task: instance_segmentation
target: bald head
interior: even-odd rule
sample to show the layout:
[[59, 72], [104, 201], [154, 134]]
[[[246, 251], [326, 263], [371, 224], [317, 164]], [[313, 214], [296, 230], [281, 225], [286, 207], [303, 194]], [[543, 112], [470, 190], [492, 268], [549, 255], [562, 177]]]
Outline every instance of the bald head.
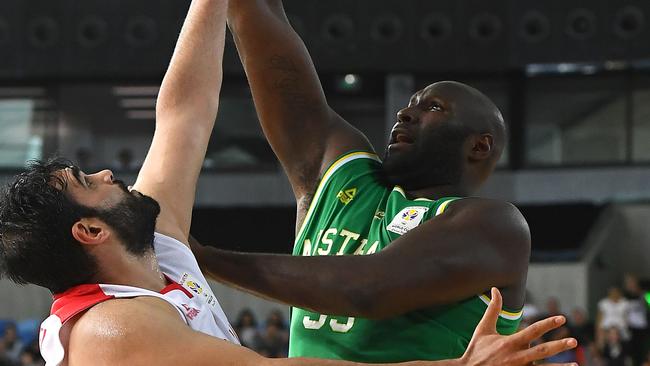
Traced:
[[458, 192], [472, 193], [485, 182], [493, 171], [504, 149], [506, 138], [505, 125], [500, 111], [490, 99], [476, 89], [461, 83], [450, 81], [442, 81], [430, 85], [414, 94], [406, 107], [399, 111], [384, 157], [383, 171], [387, 181], [411, 190], [439, 186], [448, 186], [459, 187]]
[[461, 125], [469, 128], [476, 133], [482, 134], [486, 133], [492, 135], [493, 139], [494, 159], [498, 160], [504, 148], [506, 141], [506, 129], [502, 114], [498, 108], [488, 97], [478, 90], [472, 87], [462, 83], [454, 81], [439, 81], [428, 86], [419, 92], [423, 95], [434, 95], [441, 99], [448, 104], [449, 109], [453, 115], [455, 121]]

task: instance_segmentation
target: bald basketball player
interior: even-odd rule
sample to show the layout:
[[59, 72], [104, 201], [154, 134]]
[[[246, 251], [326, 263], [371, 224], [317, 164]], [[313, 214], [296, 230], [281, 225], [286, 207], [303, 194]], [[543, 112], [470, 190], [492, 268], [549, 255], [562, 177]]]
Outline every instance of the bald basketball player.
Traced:
[[453, 81], [437, 82], [417, 92], [398, 114], [381, 160], [364, 135], [340, 117], [328, 105], [308, 51], [288, 23], [280, 0], [242, 0], [230, 3], [228, 21], [247, 74], [263, 130], [289, 177], [297, 202], [297, 235], [292, 256], [233, 253], [206, 247], [195, 250], [204, 271], [216, 279], [257, 294], [295, 306], [292, 314], [289, 355], [293, 357], [313, 357], [370, 362], [390, 362], [420, 359], [437, 360], [462, 356], [490, 299], [489, 289], [496, 285], [503, 292], [504, 306], [496, 328], [503, 334], [515, 333], [521, 318], [530, 249], [529, 225], [511, 203], [474, 197], [476, 193], [492, 173], [504, 149], [507, 134], [501, 113], [491, 100], [472, 87]]
[[[3, 274], [18, 283], [33, 283], [47, 288], [55, 294], [51, 316], [43, 322], [40, 337], [41, 350], [48, 366], [65, 365], [121, 366], [182, 365], [286, 365], [345, 366], [357, 363], [300, 358], [279, 360], [266, 359], [240, 345], [187, 245], [196, 183], [217, 111], [222, 74], [222, 60], [227, 1], [223, 0], [194, 0], [192, 4], [158, 98], [156, 127], [149, 153], [131, 191], [108, 170], [88, 175], [64, 160], [31, 163], [3, 192], [0, 203], [0, 268]], [[492, 302], [468, 352], [460, 359], [438, 362], [413, 362], [405, 365], [523, 365], [575, 346], [575, 340], [561, 340], [528, 350], [529, 342], [563, 323], [562, 317], [548, 319], [513, 337], [498, 336], [494, 327], [501, 305], [500, 294], [495, 290]]]

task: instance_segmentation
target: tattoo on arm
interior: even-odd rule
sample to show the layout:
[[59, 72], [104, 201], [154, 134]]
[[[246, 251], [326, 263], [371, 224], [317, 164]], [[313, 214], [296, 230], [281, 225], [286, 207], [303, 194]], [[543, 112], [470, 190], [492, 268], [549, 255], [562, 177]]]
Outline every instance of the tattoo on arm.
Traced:
[[294, 61], [289, 58], [279, 55], [275, 55], [270, 58], [269, 67], [275, 77], [271, 80], [272, 86], [272, 90], [277, 91], [283, 104], [300, 111], [300, 112], [315, 113], [319, 111], [319, 103], [315, 98], [311, 97], [302, 84], [301, 74], [296, 66]]

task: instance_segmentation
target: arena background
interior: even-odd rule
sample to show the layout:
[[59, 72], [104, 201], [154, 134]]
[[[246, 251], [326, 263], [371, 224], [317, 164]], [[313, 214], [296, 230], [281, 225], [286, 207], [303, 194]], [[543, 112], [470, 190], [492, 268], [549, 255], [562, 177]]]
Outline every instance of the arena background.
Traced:
[[[312, 53], [332, 107], [368, 135], [380, 152], [398, 109], [406, 104], [412, 92], [432, 82], [447, 79], [463, 81], [485, 92], [502, 110], [510, 130], [508, 150], [481, 195], [511, 201], [521, 209], [531, 226], [533, 249], [528, 281], [529, 302], [543, 312], [550, 297], [557, 298], [564, 314], [581, 307], [594, 321], [599, 300], [606, 296], [609, 286], [621, 286], [624, 273], [632, 273], [646, 286], [650, 280], [650, 22], [650, 2], [643, 0], [474, 0], [452, 1], [428, 0], [286, 0], [288, 16]], [[188, 5], [189, 0], [1, 0], [0, 5], [0, 183], [9, 180], [28, 160], [58, 154], [76, 161], [86, 172], [108, 167], [125, 181], [132, 181], [146, 153], [154, 129], [155, 99]], [[229, 39], [224, 60], [225, 77], [219, 114], [199, 184], [192, 233], [204, 243], [237, 250], [288, 253], [292, 248], [295, 210], [290, 186], [260, 130], [248, 88], [233, 44]], [[48, 314], [51, 298], [48, 291], [30, 286], [18, 287], [3, 279], [0, 284], [0, 325], [14, 320], [27, 329]], [[258, 319], [264, 319], [271, 310], [279, 308], [288, 320], [289, 307], [263, 301], [216, 284], [214, 288], [232, 323], [243, 308], [251, 308]]]

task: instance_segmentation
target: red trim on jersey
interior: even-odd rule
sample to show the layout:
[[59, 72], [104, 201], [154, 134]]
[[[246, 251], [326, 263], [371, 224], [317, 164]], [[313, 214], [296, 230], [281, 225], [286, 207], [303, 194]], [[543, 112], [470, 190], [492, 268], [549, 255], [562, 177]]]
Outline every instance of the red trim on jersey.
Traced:
[[93, 306], [110, 299], [114, 298], [114, 296], [105, 294], [98, 284], [78, 285], [60, 294], [54, 296], [54, 303], [52, 304], [51, 313], [57, 316], [64, 323], [79, 313], [88, 309]]
[[[115, 298], [115, 295], [106, 295], [98, 284], [87, 284], [73, 287], [65, 292], [54, 296], [54, 302], [51, 308], [51, 313], [60, 318], [62, 323], [64, 323], [76, 315], [104, 301]], [[189, 298], [193, 298], [193, 294], [185, 288], [165, 275], [168, 285], [159, 292], [164, 295], [171, 291], [178, 290], [182, 291]]]
[[159, 293], [164, 295], [171, 291], [175, 290], [179, 290], [183, 292], [189, 298], [193, 298], [193, 297], [192, 293], [182, 286], [176, 282], [174, 281], [166, 275], [165, 276], [166, 279], [169, 284], [159, 292]]

